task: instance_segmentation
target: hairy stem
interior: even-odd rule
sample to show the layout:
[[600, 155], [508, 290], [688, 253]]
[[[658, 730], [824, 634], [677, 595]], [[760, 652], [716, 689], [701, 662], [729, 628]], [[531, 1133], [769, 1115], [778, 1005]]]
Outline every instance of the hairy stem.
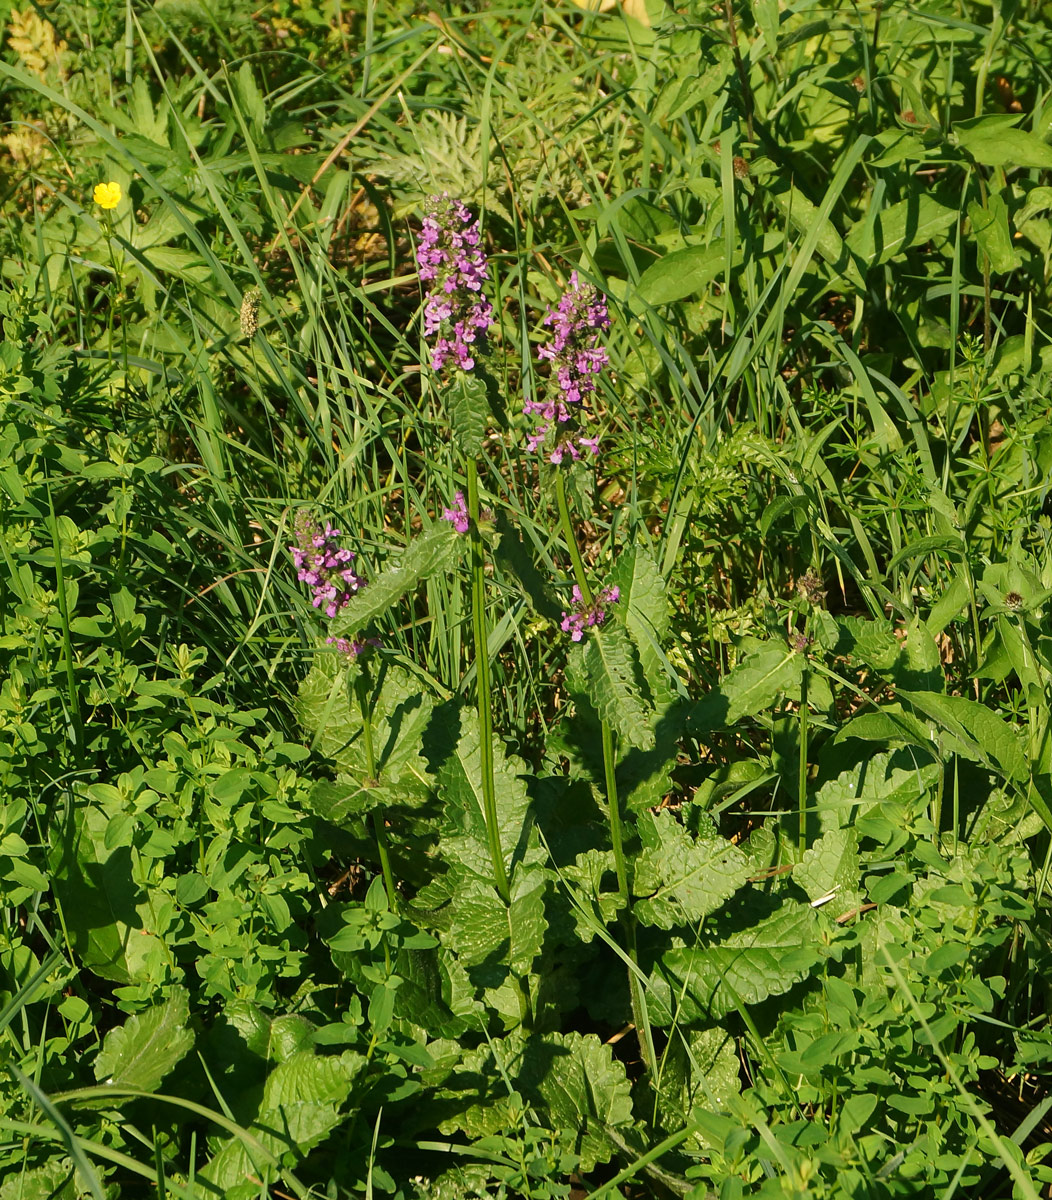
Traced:
[[[601, 721], [605, 786], [608, 806], [611, 840], [619, 895], [623, 902], [623, 925], [628, 956], [634, 966], [638, 967], [635, 926], [631, 913], [631, 901], [627, 869], [623, 845], [623, 828], [616, 779], [616, 751], [614, 731], [606, 721]], [[592, 604], [592, 596], [569, 510], [563, 473], [559, 470], [556, 475], [556, 495], [563, 537], [570, 555], [575, 578], [585, 604]], [[645, 1065], [651, 1071], [655, 1062], [653, 1039], [647, 1011], [643, 986], [637, 972], [629, 969], [629, 979], [632, 1008]]]
[[[377, 777], [372, 729], [369, 676], [363, 664], [354, 684], [363, 722], [363, 742], [366, 758], [368, 776], [364, 783], [365, 787], [375, 787]], [[392, 911], [398, 911], [398, 895], [391, 865], [386, 830], [386, 820], [383, 805], [372, 808], [371, 816], [386, 893]]]

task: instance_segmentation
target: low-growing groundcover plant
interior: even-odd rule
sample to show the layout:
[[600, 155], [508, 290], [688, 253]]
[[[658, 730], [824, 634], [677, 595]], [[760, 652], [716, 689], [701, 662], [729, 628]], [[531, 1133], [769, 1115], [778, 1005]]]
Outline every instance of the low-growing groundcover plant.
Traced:
[[482, 12], [315, 4], [81, 4], [62, 0], [44, 9], [3, 9], [0, 415], [0, 1197], [279, 1197], [1044, 1197], [1052, 1185], [1049, 883], [1052, 788], [1048, 385], [1051, 35], [1040, 5], [690, 5], [592, 13], [538, 4]]

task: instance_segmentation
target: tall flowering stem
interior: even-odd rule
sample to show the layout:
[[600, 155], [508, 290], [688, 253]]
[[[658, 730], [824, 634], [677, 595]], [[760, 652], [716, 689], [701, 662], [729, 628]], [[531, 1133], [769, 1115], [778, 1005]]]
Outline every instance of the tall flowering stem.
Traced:
[[[583, 400], [596, 390], [598, 376], [608, 362], [607, 352], [599, 343], [599, 334], [610, 327], [606, 303], [593, 287], [582, 285], [575, 271], [556, 309], [548, 311], [543, 323], [554, 331], [550, 339], [538, 349], [538, 358], [551, 364], [548, 398], [544, 402], [528, 401], [524, 412], [541, 419], [528, 441], [530, 451], [542, 450], [546, 458], [557, 467], [580, 458], [583, 450], [598, 455], [598, 439], [578, 436], [586, 414]], [[605, 787], [618, 892], [623, 904], [623, 925], [629, 961], [629, 983], [634, 1018], [645, 1063], [652, 1070], [657, 1059], [639, 969], [635, 924], [631, 912], [631, 898], [624, 848], [624, 832], [617, 785], [615, 734], [608, 721], [602, 720], [601, 729]], [[604, 589], [597, 598], [591, 591], [568, 504], [564, 471], [556, 470], [555, 489], [561, 527], [576, 582], [574, 591], [575, 609], [563, 617], [563, 628], [576, 642], [605, 617], [605, 606], [620, 599], [616, 588]]]
[[[463, 203], [445, 194], [428, 199], [416, 251], [419, 277], [429, 287], [424, 302], [424, 334], [431, 344], [431, 366], [439, 374], [455, 370], [465, 374], [473, 372], [494, 312], [481, 291], [490, 274], [478, 222]], [[477, 707], [480, 732], [481, 785], [488, 846], [496, 890], [507, 905], [511, 903], [510, 884], [501, 845], [494, 772], [492, 696], [485, 603], [485, 552], [479, 528], [478, 455], [484, 420], [472, 431], [453, 429], [457, 441], [464, 453], [468, 498], [457, 492], [455, 507], [446, 509], [442, 517], [470, 539], [473, 643], [475, 648]]]
[[[312, 592], [312, 605], [331, 620], [345, 607], [355, 593], [365, 586], [365, 581], [353, 568], [354, 553], [340, 546], [341, 531], [328, 524], [322, 527], [307, 509], [300, 509], [294, 521], [295, 545], [289, 547], [299, 581], [308, 584]], [[373, 741], [368, 669], [365, 659], [355, 663], [370, 647], [380, 644], [373, 639], [365, 640], [328, 636], [325, 641], [356, 666], [353, 685], [362, 717], [362, 732], [368, 778], [364, 782], [364, 787], [376, 787], [377, 775]], [[371, 815], [386, 892], [392, 909], [398, 910], [397, 893], [391, 865], [386, 833], [386, 818], [382, 805], [373, 808]]]

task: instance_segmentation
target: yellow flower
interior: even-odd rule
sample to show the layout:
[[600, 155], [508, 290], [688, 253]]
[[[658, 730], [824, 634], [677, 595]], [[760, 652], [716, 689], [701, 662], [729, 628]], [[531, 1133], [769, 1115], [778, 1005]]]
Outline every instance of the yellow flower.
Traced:
[[96, 185], [93, 194], [94, 202], [105, 210], [112, 210], [118, 205], [122, 197], [121, 185], [117, 182], [111, 181]]

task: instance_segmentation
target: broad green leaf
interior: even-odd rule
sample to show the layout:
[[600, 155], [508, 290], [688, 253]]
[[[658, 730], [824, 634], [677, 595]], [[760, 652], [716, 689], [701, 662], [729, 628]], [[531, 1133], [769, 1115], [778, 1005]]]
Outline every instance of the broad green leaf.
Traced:
[[804, 238], [818, 230], [815, 248], [823, 260], [839, 275], [843, 276], [856, 286], [862, 288], [864, 284], [858, 269], [834, 224], [828, 217], [819, 222], [819, 209], [797, 188], [791, 186], [779, 191], [771, 190], [768, 194], [782, 216]]
[[193, 1046], [194, 1036], [187, 1027], [189, 1009], [187, 992], [178, 988], [163, 1002], [139, 1014], [129, 1017], [123, 1025], [109, 1031], [97, 1056], [94, 1069], [96, 1079], [116, 1087], [140, 1089], [149, 1092], [156, 1091], [162, 1080]]
[[[893, 753], [878, 753], [824, 783], [811, 798], [811, 806], [823, 831], [829, 831], [851, 826], [878, 805], [915, 807], [926, 802], [927, 793], [936, 783], [941, 768], [932, 763], [911, 762], [909, 766], [895, 765], [901, 755]], [[888, 729], [889, 741], [902, 741], [902, 735], [892, 725]]]
[[1013, 127], [1020, 117], [1016, 115], [994, 114], [955, 123], [953, 127], [960, 145], [976, 162], [989, 166], [1011, 168], [1015, 167], [1052, 169], [1052, 148], [1037, 135]]
[[485, 436], [491, 416], [485, 383], [478, 375], [458, 370], [448, 385], [442, 390], [441, 401], [457, 444], [467, 453], [473, 455], [477, 453]]
[[[350, 1094], [353, 1083], [367, 1063], [363, 1056], [349, 1052], [336, 1056], [318, 1056], [303, 1050], [274, 1068], [268, 1077], [259, 1109], [247, 1132], [275, 1157], [300, 1160], [345, 1118], [340, 1110]], [[198, 1176], [225, 1194], [247, 1182], [273, 1181], [276, 1173], [265, 1157], [238, 1138], [229, 1138]]]
[[902, 691], [899, 695], [938, 726], [942, 733], [941, 740], [944, 750], [958, 753], [969, 759], [999, 768], [1008, 778], [1019, 781], [1027, 777], [1028, 769], [1023, 747], [1012, 726], [982, 704], [964, 697], [944, 695], [927, 691]]
[[706, 1030], [678, 1029], [671, 1036], [669, 1045], [662, 1057], [658, 1085], [658, 1103], [666, 1127], [678, 1129], [692, 1119], [696, 1110], [725, 1111], [742, 1088], [739, 1080], [740, 1064], [735, 1037], [731, 1033], [718, 1026]]
[[638, 295], [644, 302], [655, 305], [672, 303], [701, 292], [719, 276], [723, 269], [725, 255], [722, 246], [707, 247], [689, 246], [669, 252], [646, 269], [639, 280]]
[[[571, 910], [577, 938], [584, 943], [591, 942], [598, 930], [610, 924], [625, 905], [616, 889], [615, 865], [612, 852], [592, 849], [577, 855], [576, 862], [560, 868], [564, 883], [572, 890], [575, 902]], [[602, 887], [605, 879], [607, 888]]]
[[369, 623], [383, 615], [424, 580], [440, 570], [448, 568], [456, 556], [462, 541], [450, 523], [440, 520], [426, 532], [415, 537], [394, 563], [352, 597], [350, 601], [332, 621], [329, 630], [331, 637], [362, 632]]
[[607, 722], [632, 746], [644, 749], [652, 747], [655, 740], [649, 713], [636, 683], [632, 644], [621, 626], [608, 623], [589, 631], [582, 661], [584, 677], [589, 697], [603, 721]]
[[336, 763], [341, 774], [336, 783], [321, 782], [311, 794], [311, 804], [320, 815], [338, 825], [350, 816], [364, 814], [379, 805], [417, 804], [431, 792], [431, 778], [421, 750], [434, 705], [417, 681], [400, 667], [381, 661], [374, 678], [370, 678], [368, 694], [376, 775], [370, 780], [358, 694], [352, 683], [351, 673], [359, 669], [340, 654], [320, 652], [299, 691], [296, 713], [302, 725], [312, 733], [314, 747]]
[[592, 1171], [598, 1163], [609, 1161], [618, 1147], [606, 1134], [606, 1129], [616, 1129], [632, 1125], [633, 1113], [630, 1084], [622, 1064], [614, 1059], [611, 1047], [602, 1043], [597, 1036], [574, 1033], [535, 1035], [527, 1046], [518, 1083], [521, 1090], [542, 1105], [551, 1128], [569, 1132], [572, 1146], [580, 1156], [580, 1171]]
[[636, 862], [633, 884], [633, 893], [643, 898], [636, 901], [633, 909], [641, 922], [666, 929], [689, 922], [700, 921], [718, 908], [745, 883], [749, 872], [748, 862], [740, 850], [718, 834], [714, 826], [707, 819], [696, 839], [668, 811], [643, 815], [638, 826], [644, 847]]
[[111, 818], [94, 804], [79, 799], [65, 824], [55, 827], [53, 835], [59, 839], [52, 845], [49, 857], [51, 884], [64, 910], [76, 914], [76, 920], [69, 922], [68, 931], [78, 962], [101, 977], [123, 984], [132, 982], [142, 958], [132, 944], [149, 936], [143, 933], [136, 909], [145, 896], [133, 881], [131, 854], [128, 845], [106, 850], [105, 835]]
[[1021, 259], [1013, 244], [1007, 207], [1002, 196], [996, 193], [990, 193], [984, 206], [973, 201], [968, 204], [968, 214], [972, 233], [981, 253], [987, 255], [992, 273], [1001, 274], [1014, 270], [1020, 265]]
[[662, 955], [657, 970], [671, 990], [668, 1001], [681, 1003], [681, 1020], [718, 1019], [735, 1010], [739, 999], [748, 1006], [784, 992], [807, 977], [823, 956], [816, 913], [809, 905], [785, 902], [770, 915], [733, 929], [724, 936], [672, 948]]
[[659, 707], [672, 701], [677, 693], [670, 678], [671, 669], [661, 647], [669, 632], [669, 608], [664, 581], [653, 555], [647, 547], [638, 544], [619, 557], [608, 583], [620, 587], [620, 597], [617, 610], [635, 644], [652, 697]]
[[744, 717], [753, 716], [772, 706], [783, 693], [798, 699], [802, 677], [802, 656], [784, 644], [770, 642], [735, 666], [708, 695], [695, 705], [688, 719], [688, 728], [700, 734], [735, 724]]
[[[460, 735], [454, 751], [437, 771], [437, 788], [442, 797], [445, 828], [441, 845], [444, 858], [455, 868], [464, 870], [490, 883], [493, 871], [489, 850], [481, 778], [481, 747], [477, 716], [470, 710], [460, 710]], [[517, 866], [543, 857], [536, 844], [536, 833], [529, 812], [529, 798], [521, 776], [527, 773], [526, 764], [507, 756], [501, 743], [493, 738], [495, 794], [500, 841], [505, 865], [513, 881]]]
[[852, 906], [860, 885], [860, 873], [858, 853], [858, 834], [854, 828], [832, 829], [818, 839], [804, 854], [793, 870], [793, 878], [804, 890], [812, 901], [836, 892], [834, 902], [838, 913]]
[[452, 906], [452, 921], [448, 935], [448, 944], [462, 962], [469, 967], [487, 963], [492, 966], [509, 965], [518, 976], [528, 974], [536, 957], [540, 952], [547, 926], [543, 903], [548, 879], [542, 871], [520, 874], [509, 908], [491, 886], [473, 880], [458, 892]]
[[914, 246], [926, 243], [951, 226], [957, 218], [957, 210], [942, 204], [929, 195], [914, 193], [906, 199], [882, 208], [872, 223], [866, 215], [858, 221], [847, 237], [846, 244], [868, 267], [889, 261], [896, 255]]

